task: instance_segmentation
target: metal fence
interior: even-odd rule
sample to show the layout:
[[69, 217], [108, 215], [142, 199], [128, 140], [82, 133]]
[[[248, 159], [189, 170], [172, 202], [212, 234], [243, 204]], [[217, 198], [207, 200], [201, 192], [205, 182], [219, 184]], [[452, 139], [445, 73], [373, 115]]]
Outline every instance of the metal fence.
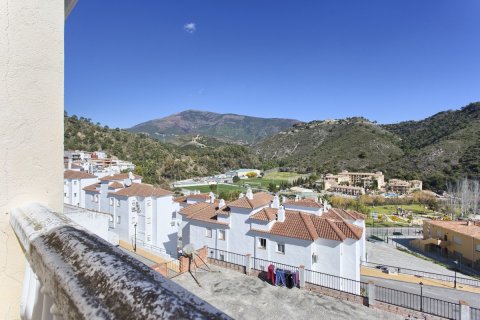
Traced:
[[377, 263], [373, 262], [364, 262], [363, 260], [362, 264], [363, 266], [375, 268], [380, 269], [384, 268], [392, 270], [402, 274], [412, 275], [418, 277], [426, 278], [448, 282], [460, 284], [465, 285], [476, 287], [480, 287], [480, 280], [476, 279], [465, 278], [452, 275], [440, 274], [418, 270], [405, 268], [401, 267], [382, 264]]
[[476, 308], [470, 307], [470, 313], [471, 311], [470, 319], [475, 320], [476, 320], [480, 319], [480, 308]]
[[300, 269], [296, 266], [293, 266], [277, 262], [262, 259], [253, 257], [251, 260], [253, 261], [253, 266], [251, 267], [255, 270], [262, 271], [267, 271], [270, 264], [274, 265], [276, 269], [288, 270], [292, 272], [296, 272]]
[[368, 296], [368, 285], [367, 283], [351, 279], [340, 277], [311, 270], [305, 269], [305, 281], [312, 284], [340, 291], [362, 296], [364, 297]]
[[246, 259], [245, 255], [235, 253], [227, 251], [212, 248], [208, 248], [208, 258], [211, 258], [220, 261], [222, 261], [230, 263], [241, 266], [245, 266], [246, 260]]
[[375, 299], [381, 302], [414, 310], [449, 319], [460, 319], [460, 304], [437, 299], [416, 294], [379, 286], [375, 286]]
[[423, 231], [422, 227], [366, 227], [366, 236], [375, 236], [383, 238], [390, 236], [421, 236]]
[[[460, 319], [460, 304], [429, 297], [422, 294], [417, 294], [384, 287], [375, 285], [375, 300], [388, 304], [397, 306], [449, 319]], [[307, 269], [305, 269], [305, 282], [311, 284], [364, 297], [369, 297], [368, 284], [364, 282], [323, 273]], [[208, 248], [208, 257], [215, 260], [228, 262], [246, 267], [247, 259], [245, 255], [230, 252], [211, 248]], [[294, 272], [299, 271], [299, 267], [289, 265], [273, 261], [252, 257], [250, 260], [250, 267], [255, 270], [262, 271], [267, 271], [270, 264], [274, 265], [277, 268]], [[480, 319], [480, 309], [476, 308], [470, 308], [471, 315], [471, 319]], [[426, 274], [444, 276], [450, 277], [451, 276], [424, 272]], [[403, 270], [422, 272], [423, 271], [401, 268]], [[459, 278], [469, 280], [471, 279]]]
[[145, 243], [145, 241], [139, 237], [135, 238], [132, 237], [132, 245], [140, 247], [165, 256], [169, 256], [174, 258], [178, 257], [176, 252], [171, 252], [165, 249], [151, 244]]

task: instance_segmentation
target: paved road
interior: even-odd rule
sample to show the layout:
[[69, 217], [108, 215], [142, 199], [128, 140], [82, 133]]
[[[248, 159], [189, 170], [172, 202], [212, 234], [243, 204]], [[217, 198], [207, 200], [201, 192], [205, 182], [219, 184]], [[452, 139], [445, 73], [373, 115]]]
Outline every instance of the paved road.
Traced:
[[[423, 295], [432, 298], [457, 303], [461, 300], [465, 301], [472, 307], [480, 308], [480, 295], [478, 294], [452, 289], [423, 285]], [[372, 281], [377, 285], [384, 287], [407, 292], [419, 295], [420, 293], [420, 285], [412, 283], [390, 280], [379, 278], [362, 276], [361, 280], [365, 282]]]

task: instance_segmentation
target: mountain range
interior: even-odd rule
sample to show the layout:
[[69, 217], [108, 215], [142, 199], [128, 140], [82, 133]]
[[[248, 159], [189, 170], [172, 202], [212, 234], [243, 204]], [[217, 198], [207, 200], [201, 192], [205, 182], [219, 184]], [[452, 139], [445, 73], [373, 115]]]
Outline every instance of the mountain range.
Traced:
[[158, 119], [151, 120], [134, 126], [128, 130], [132, 132], [145, 133], [166, 142], [181, 144], [185, 143], [185, 139], [195, 138], [197, 135], [216, 138], [220, 141], [241, 144], [249, 144], [258, 142], [263, 139], [295, 124], [300, 122], [298, 120], [290, 119], [268, 118], [261, 118], [235, 114], [221, 114], [212, 112], [193, 110], [187, 110], [182, 112]]
[[342, 170], [382, 170], [388, 178], [423, 179], [426, 187], [436, 190], [445, 188], [446, 182], [464, 175], [480, 177], [480, 103], [476, 102], [457, 110], [444, 111], [420, 121], [409, 121], [386, 125], [380, 125], [361, 117], [332, 120], [318, 120], [305, 123], [291, 119], [272, 119], [189, 110], [164, 118], [145, 122], [126, 130], [108, 128], [92, 124], [86, 119], [65, 116], [65, 148], [94, 150], [99, 148], [125, 159], [134, 161], [152, 183], [163, 182], [176, 178], [217, 173], [232, 168], [257, 166], [263, 169], [278, 167], [291, 171], [324, 173]]

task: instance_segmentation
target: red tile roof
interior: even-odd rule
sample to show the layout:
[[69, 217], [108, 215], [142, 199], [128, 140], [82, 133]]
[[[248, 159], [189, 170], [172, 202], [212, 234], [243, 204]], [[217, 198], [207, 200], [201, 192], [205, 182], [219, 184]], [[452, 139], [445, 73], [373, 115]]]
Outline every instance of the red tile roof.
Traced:
[[228, 205], [231, 207], [245, 208], [252, 209], [257, 208], [262, 206], [267, 205], [272, 201], [273, 197], [273, 196], [266, 192], [260, 192], [258, 193], [254, 193], [253, 195], [253, 199], [249, 199], [245, 196], [239, 199], [235, 200]]
[[476, 239], [480, 239], [480, 225], [479, 221], [473, 222], [469, 225], [468, 225], [467, 221], [442, 221], [433, 220], [429, 221], [424, 221], [424, 224], [430, 224], [444, 229], [445, 230], [450, 230], [454, 232], [462, 234]]
[[[285, 210], [285, 221], [283, 222], [275, 221], [270, 230], [268, 231], [253, 229], [252, 230], [257, 232], [277, 235], [285, 237], [294, 238], [305, 240], [314, 241], [319, 238], [339, 241], [343, 241], [348, 238], [359, 240], [363, 234], [363, 229], [345, 221], [334, 221], [312, 214], [297, 211]], [[271, 209], [276, 212], [278, 209]]]
[[124, 186], [123, 184], [117, 181], [115, 181], [109, 184], [109, 186], [110, 189], [116, 189], [123, 188]]
[[64, 179], [87, 179], [96, 178], [96, 176], [87, 172], [70, 170], [66, 170], [65, 172], [64, 170]]
[[99, 187], [100, 187], [100, 183], [97, 183], [90, 185], [83, 188], [84, 191], [91, 192], [100, 193], [100, 191], [96, 189]]
[[173, 195], [174, 193], [170, 191], [160, 188], [155, 187], [149, 184], [139, 183], [133, 183], [131, 186], [123, 188], [116, 192], [110, 192], [109, 195], [125, 196], [129, 197], [130, 196], [153, 197], [160, 197], [164, 196]]
[[[121, 173], [119, 174], [111, 175], [100, 178], [100, 181], [105, 181], [118, 180], [122, 180], [130, 178], [128, 173]], [[134, 174], [134, 178], [137, 179], [141, 179], [142, 177], [143, 176], [135, 175]]]
[[176, 198], [175, 197], [174, 201], [179, 203], [184, 202], [188, 201], [187, 200], [187, 197], [185, 196], [181, 196]]
[[319, 208], [323, 208], [323, 206], [321, 203], [314, 200], [305, 198], [306, 199], [301, 199], [296, 201], [294, 200], [290, 200], [286, 201], [284, 205], [287, 206], [297, 206], [306, 207]]
[[263, 221], [271, 221], [276, 220], [277, 214], [277, 209], [269, 208], [264, 208], [249, 217], [251, 219]]
[[223, 209], [218, 207], [218, 203], [213, 204], [205, 202], [201, 202], [199, 203], [193, 204], [180, 210], [179, 213], [185, 217], [185, 218], [195, 220], [224, 225], [229, 225], [225, 222], [221, 222], [217, 220], [217, 211]]
[[328, 218], [334, 220], [340, 220], [344, 219], [349, 220], [365, 220], [365, 215], [362, 214], [356, 211], [340, 209], [336, 208], [332, 208], [326, 212], [322, 213], [322, 217]]

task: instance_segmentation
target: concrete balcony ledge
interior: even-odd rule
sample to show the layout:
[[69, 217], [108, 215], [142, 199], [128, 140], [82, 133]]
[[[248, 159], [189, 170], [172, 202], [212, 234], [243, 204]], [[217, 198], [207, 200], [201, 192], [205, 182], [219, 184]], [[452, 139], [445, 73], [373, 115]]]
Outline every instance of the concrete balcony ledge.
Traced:
[[28, 264], [24, 282], [20, 314], [22, 319], [174, 319], [230, 319], [227, 315], [212, 306], [95, 235], [81, 228], [62, 214], [56, 213], [40, 205], [34, 204], [12, 211], [10, 222], [25, 253]]

